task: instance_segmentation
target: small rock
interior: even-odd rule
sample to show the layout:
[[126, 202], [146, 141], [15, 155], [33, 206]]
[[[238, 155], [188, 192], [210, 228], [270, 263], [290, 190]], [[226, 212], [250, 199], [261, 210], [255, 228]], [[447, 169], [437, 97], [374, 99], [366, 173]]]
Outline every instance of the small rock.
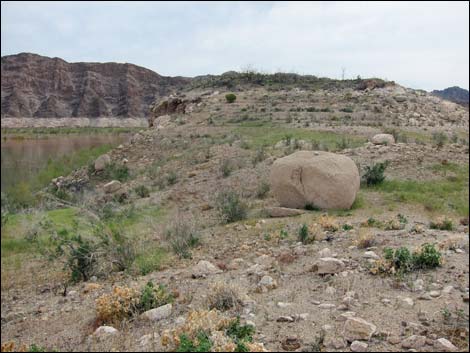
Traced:
[[387, 338], [387, 342], [393, 345], [396, 345], [400, 343], [401, 341], [400, 337], [399, 337], [395, 335], [392, 335]]
[[193, 268], [192, 273], [192, 277], [195, 278], [205, 278], [209, 275], [217, 274], [222, 272], [222, 271], [211, 263], [207, 261], [203, 260], [202, 260], [198, 262], [198, 264]]
[[318, 256], [321, 258], [325, 258], [332, 257], [332, 252], [329, 248], [325, 248], [323, 249], [318, 252]]
[[454, 289], [454, 287], [450, 285], [448, 286], [447, 286], [443, 289], [442, 293], [447, 295], [451, 293]]
[[431, 297], [436, 298], [440, 296], [441, 294], [441, 292], [439, 291], [430, 291], [429, 294]]
[[377, 260], [381, 258], [374, 252], [372, 251], [366, 251], [363, 256], [364, 258]]
[[364, 342], [357, 341], [353, 341], [350, 347], [351, 351], [356, 352], [367, 352], [368, 344], [367, 344]]
[[325, 258], [321, 258], [313, 264], [312, 272], [316, 272], [321, 275], [324, 274], [333, 274], [338, 273], [344, 270], [345, 265], [343, 261], [331, 257], [327, 257]]
[[103, 186], [103, 189], [105, 193], [112, 193], [118, 191], [122, 186], [121, 182], [117, 180], [113, 180]]
[[290, 336], [283, 340], [281, 346], [282, 344], [282, 348], [287, 351], [294, 351], [300, 348], [302, 343], [302, 341], [296, 336]]
[[397, 298], [401, 304], [405, 306], [412, 307], [414, 306], [414, 302], [411, 298], [407, 297], [400, 297], [400, 296]]
[[263, 276], [259, 283], [257, 288], [258, 292], [260, 292], [264, 293], [270, 290], [277, 288], [277, 283], [272, 277], [265, 275], [267, 276]]
[[290, 303], [278, 302], [277, 305], [280, 308], [287, 308], [287, 307], [292, 305], [292, 303]]
[[295, 321], [293, 317], [289, 316], [281, 316], [275, 321], [280, 322], [293, 322]]
[[323, 339], [323, 344], [326, 348], [330, 348], [339, 349], [347, 347], [347, 344], [345, 340], [339, 335], [338, 335], [336, 331], [332, 325], [324, 325], [323, 327], [322, 325]]
[[445, 338], [440, 338], [435, 342], [434, 347], [437, 351], [444, 352], [454, 352], [458, 350], [458, 348]]
[[172, 309], [172, 304], [167, 304], [147, 311], [142, 314], [141, 313], [142, 318], [146, 319], [150, 321], [159, 321], [167, 318], [171, 315]]
[[321, 309], [333, 309], [337, 306], [335, 304], [323, 303], [325, 304], [320, 304], [318, 307]]
[[105, 167], [111, 163], [111, 159], [109, 155], [105, 154], [100, 156], [95, 160], [94, 167], [95, 171], [100, 171], [105, 169]]
[[376, 326], [368, 322], [361, 318], [357, 317], [349, 317], [346, 321], [344, 325], [344, 333], [343, 335], [346, 340], [350, 342], [357, 340], [369, 340], [376, 331]]
[[100, 326], [94, 331], [94, 335], [98, 337], [102, 337], [110, 335], [114, 335], [118, 333], [119, 331], [113, 327], [109, 326]]
[[407, 349], [418, 349], [424, 346], [426, 342], [426, 336], [413, 335], [402, 341], [401, 347]]
[[297, 216], [302, 214], [306, 212], [304, 211], [299, 209], [280, 207], [270, 207], [265, 209], [265, 211], [269, 216], [273, 218], [278, 217], [286, 217]]

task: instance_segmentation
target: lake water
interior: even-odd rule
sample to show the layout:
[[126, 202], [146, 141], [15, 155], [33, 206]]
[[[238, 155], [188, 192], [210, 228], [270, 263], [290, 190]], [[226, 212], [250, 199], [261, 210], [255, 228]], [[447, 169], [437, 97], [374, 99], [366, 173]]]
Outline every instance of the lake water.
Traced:
[[116, 146], [130, 139], [130, 133], [116, 133], [114, 134], [88, 134], [50, 135], [33, 138], [20, 139], [7, 136], [2, 136], [1, 145], [1, 190], [3, 191], [19, 182], [24, 181], [30, 178], [42, 168], [46, 165], [49, 159], [53, 160], [80, 150], [91, 148], [106, 144]]

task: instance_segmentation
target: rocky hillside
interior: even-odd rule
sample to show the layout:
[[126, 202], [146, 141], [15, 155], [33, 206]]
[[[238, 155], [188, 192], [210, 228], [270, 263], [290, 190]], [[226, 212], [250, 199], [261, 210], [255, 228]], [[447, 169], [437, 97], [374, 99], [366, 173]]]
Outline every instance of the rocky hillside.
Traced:
[[468, 107], [469, 105], [469, 91], [456, 86], [452, 87], [450, 87], [443, 90], [436, 90], [432, 91], [432, 94], [438, 96], [442, 98]]
[[1, 62], [1, 117], [30, 118], [55, 118], [84, 117], [88, 118], [105, 117], [116, 117], [120, 118], [143, 117], [148, 116], [148, 106], [155, 98], [166, 95], [186, 84], [189, 79], [181, 78], [174, 78], [161, 76], [152, 71], [132, 64], [104, 63], [69, 63], [59, 58], [51, 58], [29, 53], [19, 54], [2, 57]]

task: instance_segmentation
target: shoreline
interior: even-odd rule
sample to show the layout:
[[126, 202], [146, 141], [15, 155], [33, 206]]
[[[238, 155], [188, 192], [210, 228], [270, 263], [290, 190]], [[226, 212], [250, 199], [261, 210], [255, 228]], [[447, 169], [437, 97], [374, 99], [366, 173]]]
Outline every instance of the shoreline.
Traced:
[[1, 117], [1, 129], [38, 128], [81, 128], [85, 127], [94, 128], [143, 128], [148, 126], [146, 118], [126, 118], [122, 119], [116, 118], [39, 118], [11, 118]]

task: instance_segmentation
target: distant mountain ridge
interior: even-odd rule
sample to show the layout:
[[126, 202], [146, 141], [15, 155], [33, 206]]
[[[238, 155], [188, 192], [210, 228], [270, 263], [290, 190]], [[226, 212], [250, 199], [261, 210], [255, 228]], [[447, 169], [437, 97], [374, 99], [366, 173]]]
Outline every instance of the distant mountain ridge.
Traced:
[[454, 87], [449, 87], [443, 90], [433, 90], [431, 93], [442, 98], [468, 107], [469, 105], [469, 91], [465, 89], [461, 88], [457, 86], [452, 86]]
[[149, 104], [159, 97], [164, 96], [186, 85], [190, 79], [181, 77], [168, 77], [162, 76], [148, 69], [131, 64], [109, 63], [69, 63], [59, 58], [51, 58], [29, 53], [20, 54], [1, 57], [1, 117], [36, 118], [101, 117], [134, 118], [142, 118], [149, 115]]

